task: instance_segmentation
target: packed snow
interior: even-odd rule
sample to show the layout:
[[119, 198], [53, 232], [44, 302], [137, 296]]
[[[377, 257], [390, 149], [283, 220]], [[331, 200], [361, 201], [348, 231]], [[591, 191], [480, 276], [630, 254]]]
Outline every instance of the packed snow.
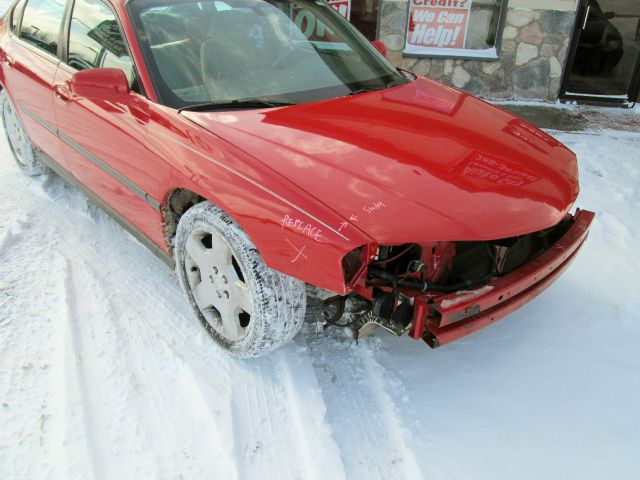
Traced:
[[292, 344], [265, 358], [248, 361], [233, 360], [214, 346], [191, 315], [174, 275], [164, 264], [74, 189], [54, 175], [32, 179], [21, 176], [3, 139], [0, 143], [0, 472], [1, 479], [436, 479], [510, 480], [571, 479], [640, 479], [640, 134], [582, 132], [553, 134], [579, 154], [582, 192], [577, 204], [598, 212], [588, 242], [570, 269], [538, 299], [496, 324], [461, 341], [436, 350], [406, 337], [400, 339], [381, 331], [354, 344], [343, 331], [316, 332], [313, 307], [307, 323]]

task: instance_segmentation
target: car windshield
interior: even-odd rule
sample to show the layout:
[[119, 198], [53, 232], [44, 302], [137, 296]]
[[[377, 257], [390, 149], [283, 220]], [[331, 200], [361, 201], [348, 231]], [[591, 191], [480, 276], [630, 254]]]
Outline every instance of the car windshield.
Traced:
[[332, 8], [322, 1], [300, 0], [221, 0], [196, 2], [176, 0], [132, 0], [128, 6], [149, 71], [160, 102], [174, 108], [214, 109], [223, 107], [252, 108], [303, 103], [385, 88], [407, 81], [363, 36]]

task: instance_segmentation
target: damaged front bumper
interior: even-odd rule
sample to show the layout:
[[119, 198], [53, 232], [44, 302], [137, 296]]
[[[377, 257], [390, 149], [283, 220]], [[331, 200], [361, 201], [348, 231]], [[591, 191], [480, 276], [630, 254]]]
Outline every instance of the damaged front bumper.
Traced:
[[552, 284], [572, 261], [588, 235], [589, 228], [595, 216], [593, 212], [579, 210], [575, 214], [573, 224], [557, 242], [544, 252], [516, 270], [476, 290], [470, 291], [461, 291], [443, 295], [425, 294], [414, 297], [414, 308], [413, 327], [410, 334], [414, 339], [422, 339], [433, 348], [449, 343], [484, 328], [516, 310], [534, 298]]

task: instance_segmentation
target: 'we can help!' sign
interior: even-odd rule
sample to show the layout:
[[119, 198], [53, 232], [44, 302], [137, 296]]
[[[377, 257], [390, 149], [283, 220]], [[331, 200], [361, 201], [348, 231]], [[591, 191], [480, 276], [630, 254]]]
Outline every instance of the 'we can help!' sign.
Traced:
[[455, 49], [460, 50], [464, 49], [468, 27], [471, 8], [473, 0], [411, 0], [406, 41], [405, 52], [417, 54], [444, 53], [442, 49]]

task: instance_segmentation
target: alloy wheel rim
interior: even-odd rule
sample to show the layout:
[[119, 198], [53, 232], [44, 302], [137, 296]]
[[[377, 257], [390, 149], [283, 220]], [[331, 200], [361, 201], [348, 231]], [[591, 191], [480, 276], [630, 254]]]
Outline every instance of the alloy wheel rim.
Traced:
[[11, 147], [16, 156], [18, 162], [23, 166], [27, 166], [27, 159], [29, 144], [26, 134], [19, 120], [11, 103], [7, 102], [5, 105], [5, 126]]
[[195, 229], [188, 237], [185, 248], [185, 265], [189, 286], [194, 300], [200, 311], [209, 325], [218, 333], [229, 340], [236, 341], [245, 336], [253, 313], [253, 301], [243, 273], [228, 244], [221, 235], [202, 229]]

